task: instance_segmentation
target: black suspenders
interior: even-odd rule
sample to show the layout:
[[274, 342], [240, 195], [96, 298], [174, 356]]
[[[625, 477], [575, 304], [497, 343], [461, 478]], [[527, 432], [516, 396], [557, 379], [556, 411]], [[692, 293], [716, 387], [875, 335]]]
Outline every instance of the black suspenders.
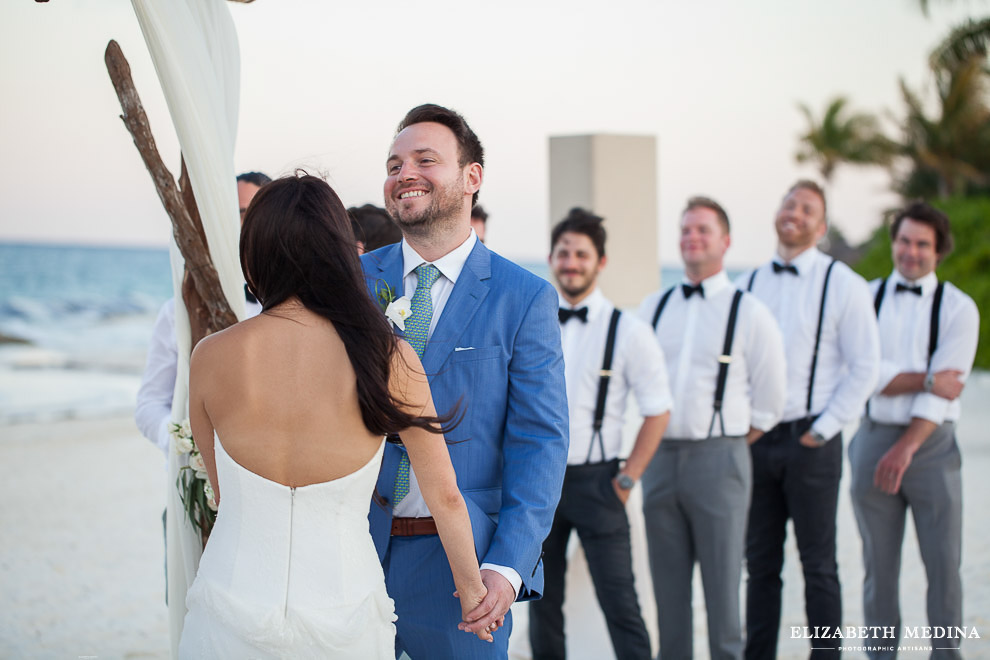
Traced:
[[[932, 357], [937, 346], [939, 331], [940, 315], [940, 311], [944, 288], [944, 282], [939, 282], [934, 293], [930, 322], [930, 329], [927, 364], [927, 368], [930, 372]], [[887, 279], [883, 278], [880, 283], [874, 302], [875, 312], [879, 320], [880, 308], [885, 295]]]
[[600, 375], [597, 399], [592, 428], [592, 436], [586, 463], [590, 463], [595, 439], [597, 438], [601, 454], [601, 460], [605, 461], [604, 445], [601, 430], [603, 423], [608, 389], [611, 376], [611, 368], [615, 345], [618, 321], [621, 313], [618, 309], [614, 309], [611, 316], [606, 341], [603, 361]]
[[820, 305], [818, 322], [810, 372], [807, 393], [806, 413], [807, 417], [811, 417], [813, 389], [821, 338], [829, 279], [836, 261], [834, 258], [830, 263], [826, 272], [823, 285]]
[[664, 308], [676, 287], [676, 286], [667, 290], [660, 299], [652, 320], [652, 326], [655, 331]]
[[[836, 261], [834, 258], [830, 263], [826, 272], [823, 285], [814, 347], [807, 391], [806, 415], [809, 419], [811, 415], [814, 380], [816, 371], [825, 310], [827, 289], [831, 273]], [[747, 291], [751, 292], [758, 269], [754, 269], [748, 281]]]
[[735, 290], [730, 310], [722, 354], [718, 357], [719, 369], [713, 407], [713, 413], [707, 437], [711, 437], [715, 421], [715, 416], [719, 417], [722, 435], [726, 435], [722, 406], [727, 380], [728, 370], [732, 359], [731, 354], [739, 305], [743, 295], [742, 290]]
[[[722, 409], [729, 366], [731, 362], [731, 354], [739, 305], [743, 295], [742, 290], [736, 290], [734, 294], [730, 309], [722, 353], [718, 358], [719, 368], [713, 404], [713, 412], [707, 437], [711, 437], [716, 417], [720, 420], [722, 435], [726, 434]], [[655, 331], [664, 308], [676, 287], [672, 287], [665, 292], [659, 302], [653, 317], [652, 326]]]

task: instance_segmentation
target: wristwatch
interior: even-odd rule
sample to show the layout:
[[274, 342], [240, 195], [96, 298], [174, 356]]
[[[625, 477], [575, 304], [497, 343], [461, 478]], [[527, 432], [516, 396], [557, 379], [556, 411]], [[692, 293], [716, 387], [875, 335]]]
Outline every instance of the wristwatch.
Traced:
[[929, 393], [933, 391], [935, 383], [935, 377], [934, 373], [930, 372], [926, 374], [923, 383], [923, 388], [924, 392]]
[[636, 482], [632, 477], [627, 474], [623, 473], [619, 473], [616, 477], [616, 483], [620, 489], [625, 490], [629, 490], [633, 488]]
[[809, 432], [813, 440], [819, 447], [823, 446], [827, 443], [828, 439], [823, 436], [820, 432], [814, 430], [810, 430]]

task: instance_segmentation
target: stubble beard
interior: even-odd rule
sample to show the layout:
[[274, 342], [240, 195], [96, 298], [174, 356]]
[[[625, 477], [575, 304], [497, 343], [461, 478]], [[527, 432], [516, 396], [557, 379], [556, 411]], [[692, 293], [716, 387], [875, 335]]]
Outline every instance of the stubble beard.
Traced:
[[577, 299], [582, 299], [595, 286], [597, 278], [594, 276], [584, 279], [580, 284], [569, 286], [566, 285], [557, 277], [561, 290], [570, 298]]
[[427, 208], [417, 213], [413, 211], [401, 212], [398, 205], [390, 197], [386, 202], [386, 207], [389, 214], [397, 224], [404, 235], [422, 239], [445, 235], [459, 226], [460, 216], [463, 210], [463, 194], [459, 194], [454, 188], [446, 186], [433, 186], [431, 192], [433, 199]]

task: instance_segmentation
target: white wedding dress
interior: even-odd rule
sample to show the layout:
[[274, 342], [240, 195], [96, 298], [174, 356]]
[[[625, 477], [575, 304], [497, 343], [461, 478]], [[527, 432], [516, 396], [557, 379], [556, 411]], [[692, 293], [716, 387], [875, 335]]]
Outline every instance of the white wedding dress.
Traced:
[[187, 612], [179, 648], [179, 658], [394, 658], [394, 605], [386, 592], [383, 573], [368, 527], [368, 511], [381, 464], [384, 441], [370, 461], [356, 472], [332, 481], [293, 488], [263, 478], [234, 462], [217, 439], [215, 445], [221, 499], [217, 521], [202, 557], [197, 576], [187, 595]]

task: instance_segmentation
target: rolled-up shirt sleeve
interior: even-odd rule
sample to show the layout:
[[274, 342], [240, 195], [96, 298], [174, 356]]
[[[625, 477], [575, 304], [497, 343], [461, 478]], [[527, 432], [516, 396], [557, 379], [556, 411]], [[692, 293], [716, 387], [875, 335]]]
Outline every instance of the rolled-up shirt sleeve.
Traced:
[[858, 418], [877, 383], [879, 373], [880, 355], [879, 333], [875, 313], [866, 283], [860, 280], [848, 281], [844, 290], [843, 307], [839, 321], [838, 340], [839, 353], [847, 368], [847, 372], [839, 383], [822, 413], [813, 425], [813, 429], [827, 439], [837, 435], [843, 427]]
[[636, 318], [630, 318], [629, 329], [629, 340], [626, 345], [628, 352], [625, 361], [625, 376], [634, 394], [641, 415], [645, 417], [660, 415], [670, 411], [673, 405], [673, 398], [670, 390], [664, 354], [649, 325]]
[[753, 296], [746, 296], [750, 307], [751, 321], [745, 348], [745, 357], [748, 369], [751, 402], [750, 423], [752, 427], [765, 432], [773, 428], [782, 418], [787, 395], [786, 359], [782, 334], [776, 321], [769, 309], [760, 301]]
[[[945, 319], [936, 350], [932, 355], [930, 369], [932, 373], [949, 369], [963, 371], [961, 379], [965, 380], [971, 371], [977, 348], [979, 329], [979, 312], [974, 302], [967, 296], [957, 308], [952, 318]], [[911, 417], [924, 419], [940, 424], [944, 422], [950, 404], [948, 400], [931, 393], [921, 392], [914, 397], [911, 408]]]

